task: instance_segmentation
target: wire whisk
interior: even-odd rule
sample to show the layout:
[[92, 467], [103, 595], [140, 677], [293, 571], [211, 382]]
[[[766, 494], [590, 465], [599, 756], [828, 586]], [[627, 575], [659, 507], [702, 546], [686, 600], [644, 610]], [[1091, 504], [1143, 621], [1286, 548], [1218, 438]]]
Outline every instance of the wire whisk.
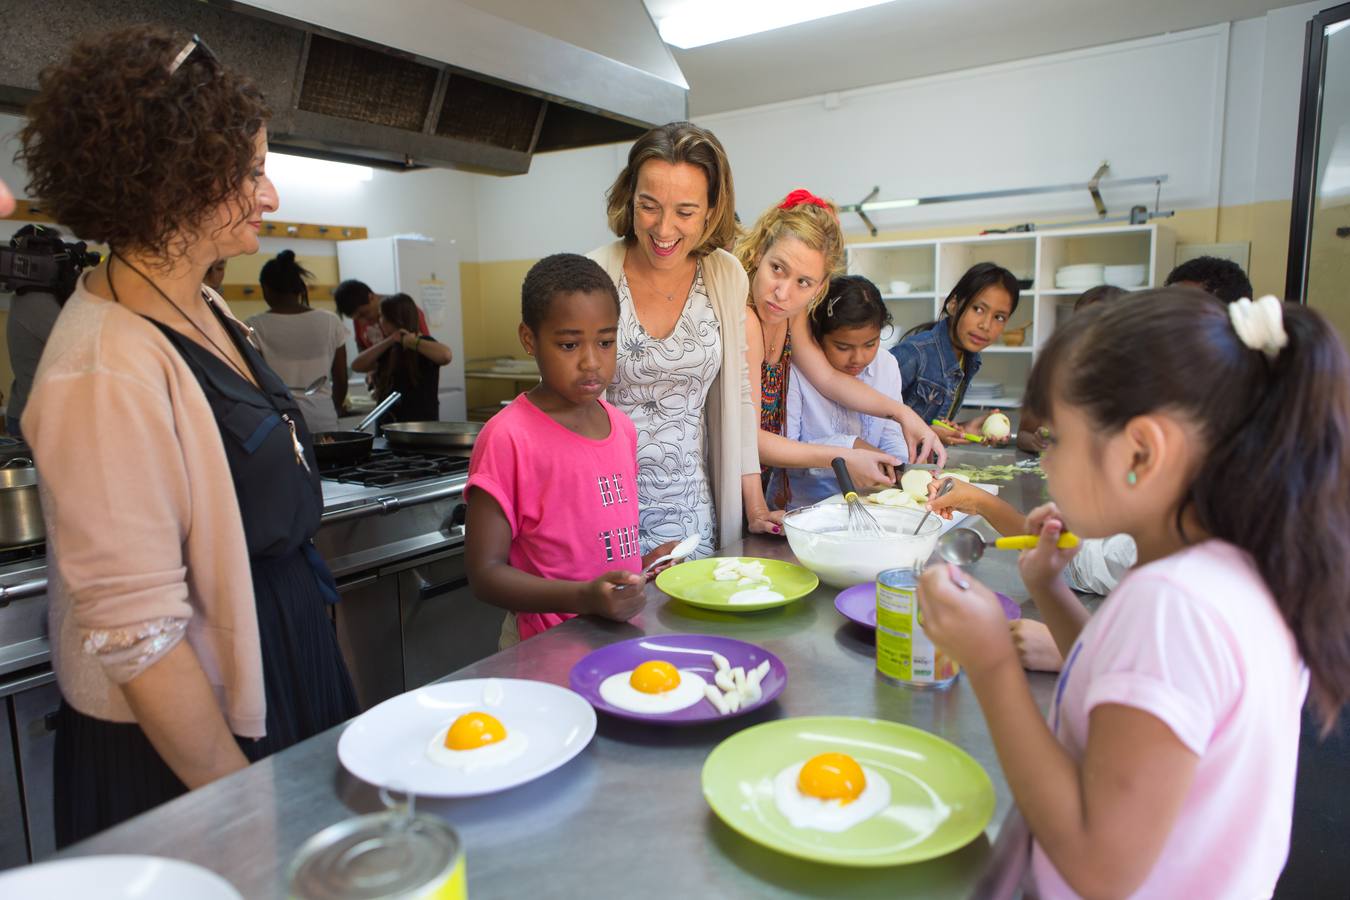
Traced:
[[848, 508], [848, 531], [850, 535], [866, 538], [885, 538], [885, 533], [874, 517], [865, 507], [855, 489], [844, 459], [837, 456], [832, 462], [832, 467]]

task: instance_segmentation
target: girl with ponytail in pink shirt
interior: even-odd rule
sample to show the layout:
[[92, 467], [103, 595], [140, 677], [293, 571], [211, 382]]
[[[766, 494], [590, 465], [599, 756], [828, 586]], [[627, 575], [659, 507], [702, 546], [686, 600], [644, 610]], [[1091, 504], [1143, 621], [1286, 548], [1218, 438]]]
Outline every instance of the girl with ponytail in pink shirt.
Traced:
[[[1343, 547], [1350, 524], [1350, 363], [1331, 326], [1313, 309], [1268, 298], [1225, 304], [1189, 288], [1170, 287], [1088, 310], [1054, 333], [1033, 368], [1026, 401], [1051, 434], [1042, 462], [1055, 503], [1033, 511], [1026, 523], [1041, 545], [1021, 555], [1020, 573], [1066, 660], [1046, 723], [1035, 706], [994, 594], [953, 566], [932, 566], [921, 579], [920, 600], [928, 633], [962, 664], [986, 716], [1003, 770], [1033, 838], [1032, 871], [1039, 897], [1271, 897], [1288, 853], [1301, 713], [1307, 693], [1328, 729], [1350, 694], [1350, 556]], [[1060, 576], [1075, 551], [1055, 549], [1065, 527], [1086, 538], [1128, 533], [1138, 545], [1139, 560], [1091, 619]]]

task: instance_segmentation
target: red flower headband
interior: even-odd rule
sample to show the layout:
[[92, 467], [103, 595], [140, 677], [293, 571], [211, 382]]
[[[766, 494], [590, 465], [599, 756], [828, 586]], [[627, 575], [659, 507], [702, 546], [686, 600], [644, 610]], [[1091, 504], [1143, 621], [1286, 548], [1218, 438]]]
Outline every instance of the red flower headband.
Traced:
[[783, 201], [777, 207], [781, 209], [790, 209], [802, 204], [811, 204], [830, 211], [830, 203], [805, 189], [796, 189], [789, 193]]

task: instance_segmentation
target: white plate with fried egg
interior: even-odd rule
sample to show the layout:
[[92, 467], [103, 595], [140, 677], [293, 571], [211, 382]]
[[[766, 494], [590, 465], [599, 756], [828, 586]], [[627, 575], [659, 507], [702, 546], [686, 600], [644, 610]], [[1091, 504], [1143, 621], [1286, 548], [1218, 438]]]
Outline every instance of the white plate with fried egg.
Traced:
[[381, 702], [352, 721], [339, 739], [338, 756], [343, 766], [354, 775], [372, 784], [431, 797], [467, 797], [498, 792], [534, 780], [567, 763], [589, 743], [596, 730], [596, 715], [590, 703], [569, 689], [548, 683], [522, 679], [488, 678], [436, 683]]

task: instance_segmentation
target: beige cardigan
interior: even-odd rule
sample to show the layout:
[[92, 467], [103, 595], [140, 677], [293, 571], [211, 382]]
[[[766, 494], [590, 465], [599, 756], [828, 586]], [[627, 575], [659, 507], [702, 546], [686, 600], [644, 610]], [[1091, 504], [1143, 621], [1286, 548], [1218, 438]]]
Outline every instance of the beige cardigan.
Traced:
[[[702, 259], [704, 284], [721, 328], [723, 361], [707, 397], [705, 446], [709, 474], [717, 515], [719, 546], [727, 546], [741, 538], [743, 533], [741, 475], [760, 474], [757, 445], [760, 412], [751, 398], [746, 357], [745, 309], [749, 290], [748, 279], [739, 261], [728, 252], [718, 249]], [[622, 239], [592, 251], [589, 256], [604, 268], [617, 285], [620, 279], [627, 246]]]
[[91, 294], [81, 281], [59, 317], [46, 346], [21, 424], [36, 461], [49, 548], [49, 622], [54, 664], [62, 694], [79, 712], [108, 721], [136, 721], [119, 687], [105, 673], [99, 660], [81, 649], [86, 633], [96, 630], [114, 630], [163, 617], [189, 619], [186, 636], [218, 698], [232, 732], [243, 737], [264, 737], [266, 712], [260, 647], [249, 560], [236, 496], [218, 427], [201, 386], [178, 352], [155, 326], [124, 307]]

